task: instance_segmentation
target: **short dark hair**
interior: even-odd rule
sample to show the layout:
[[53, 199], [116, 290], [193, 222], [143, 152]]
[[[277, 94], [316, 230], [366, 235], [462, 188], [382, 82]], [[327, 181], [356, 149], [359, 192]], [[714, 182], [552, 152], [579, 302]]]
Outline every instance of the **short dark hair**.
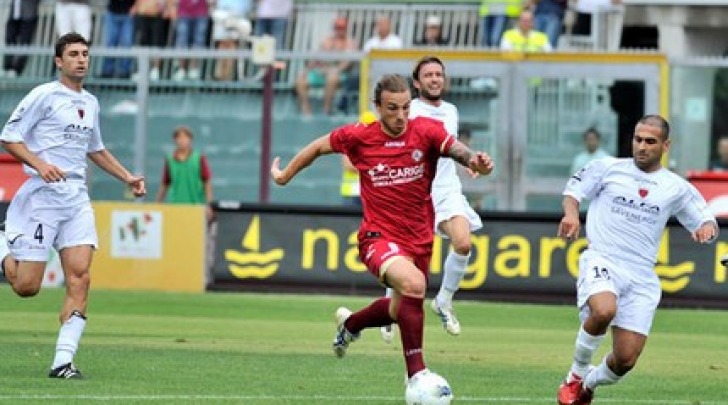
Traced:
[[81, 35], [74, 32], [69, 33], [65, 34], [58, 38], [55, 44], [55, 57], [62, 57], [64, 51], [67, 46], [71, 44], [79, 43], [89, 46], [89, 42]]
[[642, 117], [637, 123], [646, 125], [653, 126], [660, 128], [662, 135], [663, 141], [668, 140], [670, 135], [670, 126], [667, 120], [663, 117], [659, 115], [655, 114], [647, 114]]
[[413, 80], [419, 81], [420, 71], [423, 66], [430, 63], [438, 63], [442, 68], [444, 74], [445, 68], [444, 64], [441, 59], [435, 56], [424, 56], [417, 62], [413, 70], [412, 75]]
[[601, 133], [593, 126], [586, 129], [582, 135], [582, 139], [584, 139], [585, 140], [590, 133], [596, 135], [597, 139], [600, 140], [601, 138]]
[[406, 79], [402, 76], [397, 74], [391, 74], [382, 76], [376, 85], [374, 93], [374, 101], [377, 106], [381, 105], [381, 96], [383, 91], [387, 91], [395, 93], [405, 92], [409, 92], [410, 89]]
[[174, 129], [173, 134], [173, 139], [176, 139], [180, 134], [184, 134], [188, 135], [191, 139], [193, 138], [193, 134], [191, 129], [189, 127], [185, 126], [179, 126]]

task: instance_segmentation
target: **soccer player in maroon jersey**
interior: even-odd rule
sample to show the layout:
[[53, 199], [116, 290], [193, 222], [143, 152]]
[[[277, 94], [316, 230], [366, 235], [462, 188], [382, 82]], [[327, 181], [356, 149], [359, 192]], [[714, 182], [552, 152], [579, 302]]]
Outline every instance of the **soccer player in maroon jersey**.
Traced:
[[350, 342], [356, 340], [363, 329], [398, 323], [400, 330], [408, 377], [413, 381], [413, 376], [426, 369], [422, 352], [424, 319], [423, 306], [432, 247], [434, 215], [430, 192], [439, 156], [448, 156], [476, 173], [489, 174], [493, 169], [493, 163], [486, 153], [474, 152], [448, 134], [440, 121], [422, 117], [408, 119], [411, 97], [407, 80], [398, 75], [384, 75], [375, 88], [374, 102], [381, 119], [370, 124], [358, 123], [343, 126], [315, 140], [301, 150], [286, 167], [280, 169], [280, 157], [275, 157], [270, 173], [277, 184], [284, 185], [319, 156], [336, 152], [346, 154], [360, 173], [361, 193], [364, 214], [358, 235], [360, 259], [381, 283], [394, 289], [392, 297], [378, 299], [368, 306], [354, 313], [343, 307], [336, 310], [337, 330], [332, 349], [338, 357], [343, 357]]

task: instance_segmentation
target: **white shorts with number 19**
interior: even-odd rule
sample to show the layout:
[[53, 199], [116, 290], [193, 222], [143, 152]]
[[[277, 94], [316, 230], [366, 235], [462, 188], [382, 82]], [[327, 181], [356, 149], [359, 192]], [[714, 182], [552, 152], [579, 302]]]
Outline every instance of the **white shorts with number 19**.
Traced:
[[[647, 336], [649, 333], [656, 309], [661, 299], [661, 288], [659, 280], [653, 269], [646, 269], [638, 268], [634, 265], [618, 259], [612, 259], [601, 253], [587, 249], [581, 254], [579, 262], [579, 276], [577, 282], [577, 305], [580, 309], [580, 316], [583, 323], [591, 312], [586, 301], [593, 295], [603, 292], [612, 292], [617, 298], [617, 311], [611, 325]], [[643, 275], [650, 275], [646, 279]]]
[[44, 262], [48, 260], [50, 248], [61, 249], [74, 246], [89, 245], [96, 249], [98, 243], [93, 212], [88, 195], [86, 184], [83, 179], [71, 179], [56, 183], [45, 183], [41, 178], [33, 177], [25, 182], [11, 201], [6, 218], [6, 236], [11, 253], [16, 260]]

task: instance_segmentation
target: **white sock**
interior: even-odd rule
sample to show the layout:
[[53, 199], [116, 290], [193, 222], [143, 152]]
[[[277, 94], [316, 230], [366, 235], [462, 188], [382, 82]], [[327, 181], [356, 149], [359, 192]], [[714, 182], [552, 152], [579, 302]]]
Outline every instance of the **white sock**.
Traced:
[[58, 337], [55, 357], [51, 368], [53, 369], [72, 362], [75, 354], [77, 350], [80, 339], [86, 324], [86, 319], [80, 312], [74, 311], [69, 319], [61, 326]]
[[617, 383], [622, 377], [615, 374], [608, 366], [606, 360], [608, 356], [605, 356], [601, 363], [585, 377], [584, 386], [592, 390], [593, 390], [600, 385], [611, 385]]
[[385, 298], [391, 298], [393, 294], [393, 289], [388, 287], [385, 291]]
[[571, 367], [569, 378], [572, 373], [582, 378], [586, 375], [593, 358], [593, 356], [606, 335], [594, 336], [585, 331], [582, 324], [576, 338], [575, 346], [574, 361]]
[[436, 299], [439, 305], [448, 308], [452, 306], [452, 300], [455, 292], [458, 291], [460, 283], [465, 275], [467, 268], [468, 260], [470, 255], [463, 255], [459, 254], [451, 249], [444, 263], [444, 273], [440, 289], [437, 295]]

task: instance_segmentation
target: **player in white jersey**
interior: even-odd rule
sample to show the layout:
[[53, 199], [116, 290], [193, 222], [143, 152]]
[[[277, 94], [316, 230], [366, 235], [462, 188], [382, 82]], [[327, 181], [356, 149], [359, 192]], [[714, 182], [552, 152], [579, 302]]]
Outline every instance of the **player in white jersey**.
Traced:
[[66, 295], [59, 316], [61, 324], [49, 378], [81, 378], [81, 374], [72, 362], [86, 323], [86, 312], [89, 284], [89, 270], [97, 239], [94, 217], [85, 181], [87, 157], [104, 170], [128, 185], [137, 197], [145, 194], [144, 178], [129, 173], [103, 145], [99, 127], [99, 106], [96, 98], [83, 89], [83, 81], [89, 69], [88, 42], [76, 32], [60, 36], [55, 45], [55, 63], [60, 72], [59, 80], [38, 86], [24, 97], [0, 133], [0, 142], [7, 151], [24, 163], [25, 172], [30, 176], [11, 201], [6, 217], [5, 236], [0, 232], [0, 268], [14, 291], [21, 297], [32, 297], [39, 292], [50, 248], [58, 249], [66, 283]]
[[[661, 166], [662, 157], [670, 147], [669, 123], [658, 115], [646, 115], [637, 123], [633, 136], [633, 158], [620, 159], [608, 157], [593, 161], [573, 175], [565, 188], [563, 201], [564, 215], [558, 229], [558, 235], [571, 240], [578, 238], [580, 229], [579, 204], [585, 198], [592, 200], [587, 213], [586, 234], [589, 244], [580, 257], [577, 285], [577, 303], [582, 323], [576, 339], [573, 364], [557, 395], [558, 403], [564, 405], [590, 405], [595, 387], [616, 383], [634, 367], [644, 347], [661, 295], [660, 281], [654, 271], [659, 244], [669, 218], [674, 215], [698, 243], [710, 243], [717, 237], [718, 226], [704, 199], [695, 188], [679, 176]], [[612, 328], [612, 349], [596, 367], [591, 365], [592, 359], [611, 324]]]
[[[439, 158], [436, 175], [433, 182], [431, 194], [435, 211], [435, 232], [450, 239], [452, 247], [444, 263], [444, 272], [440, 290], [431, 303], [431, 308], [439, 317], [445, 330], [452, 335], [459, 335], [461, 330], [459, 322], [453, 309], [452, 299], [465, 275], [471, 248], [471, 232], [480, 229], [482, 225], [481, 219], [470, 206], [462, 192], [462, 186], [456, 171], [455, 163], [449, 158]], [[411, 102], [409, 118], [422, 116], [442, 121], [448, 133], [457, 138], [458, 132], [458, 111], [456, 106], [443, 100], [446, 79], [444, 63], [436, 56], [425, 56], [418, 61], [413, 70], [412, 77], [414, 85], [418, 91], [419, 97]], [[392, 326], [385, 326], [381, 331], [384, 340], [388, 342], [392, 340]], [[387, 295], [392, 293], [388, 290]]]

